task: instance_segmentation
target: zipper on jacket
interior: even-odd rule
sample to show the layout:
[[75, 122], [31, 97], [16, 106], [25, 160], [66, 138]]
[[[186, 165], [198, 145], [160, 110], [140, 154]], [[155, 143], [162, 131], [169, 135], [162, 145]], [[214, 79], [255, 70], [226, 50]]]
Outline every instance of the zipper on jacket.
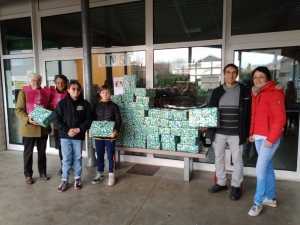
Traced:
[[268, 127], [268, 132], [270, 132], [270, 117], [268, 115], [267, 119]]

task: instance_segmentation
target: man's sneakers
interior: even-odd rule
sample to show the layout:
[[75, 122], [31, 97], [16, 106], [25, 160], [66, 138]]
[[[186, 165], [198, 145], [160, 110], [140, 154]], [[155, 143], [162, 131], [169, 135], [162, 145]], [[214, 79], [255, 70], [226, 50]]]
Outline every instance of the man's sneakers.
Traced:
[[222, 186], [218, 184], [215, 185], [209, 188], [209, 192], [214, 193], [215, 193], [219, 192], [223, 190], [227, 190], [227, 185], [223, 186]]
[[74, 185], [74, 189], [77, 190], [81, 189], [82, 188], [82, 184], [80, 176], [79, 178], [75, 178]]
[[241, 195], [241, 191], [240, 187], [232, 187], [232, 190], [230, 195], [230, 199], [235, 201], [240, 199]]
[[61, 182], [61, 183], [58, 188], [58, 192], [63, 192], [68, 188], [69, 184], [68, 180], [66, 180], [62, 179]]
[[255, 203], [254, 203], [249, 212], [248, 213], [249, 216], [254, 216], [252, 217], [257, 216], [261, 213], [261, 212], [263, 208], [263, 205], [259, 205]]
[[277, 207], [277, 200], [275, 199], [268, 199], [266, 196], [263, 201], [263, 205], [265, 205], [273, 207]]
[[92, 184], [96, 184], [100, 182], [100, 181], [104, 179], [104, 173], [102, 172], [97, 172], [97, 174], [95, 178], [93, 179]]
[[108, 186], [113, 186], [115, 183], [115, 174], [113, 173], [109, 173]]

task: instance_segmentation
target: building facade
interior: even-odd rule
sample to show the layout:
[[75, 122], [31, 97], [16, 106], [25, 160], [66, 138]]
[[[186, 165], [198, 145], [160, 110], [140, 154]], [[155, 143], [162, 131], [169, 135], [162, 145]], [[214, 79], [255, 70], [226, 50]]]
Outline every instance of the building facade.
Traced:
[[[161, 104], [191, 104], [198, 105], [205, 104], [212, 89], [223, 83], [222, 68], [229, 63], [235, 63], [239, 68], [239, 81], [251, 87], [251, 71], [260, 65], [265, 65], [271, 70], [274, 80], [283, 84], [286, 88], [292, 81], [297, 97], [285, 96], [292, 103], [286, 107], [288, 120], [280, 146], [274, 157], [274, 164], [277, 178], [282, 179], [300, 180], [299, 132], [300, 68], [300, 3], [296, 1], [260, 1], [256, 2], [244, 0], [159, 0], [90, 0], [90, 11], [92, 54], [92, 82], [100, 86], [106, 83], [113, 86], [113, 79], [128, 74], [137, 74], [137, 86], [142, 87], [163, 89]], [[71, 80], [78, 80], [84, 87], [81, 12], [80, 0], [7, 0], [0, 3], [1, 57], [0, 112], [0, 123], [6, 132], [0, 132], [0, 149], [23, 150], [21, 138], [18, 134], [18, 120], [14, 113], [15, 104], [19, 90], [27, 83], [27, 74], [32, 71], [39, 73], [43, 78], [42, 86], [52, 85], [55, 74], [64, 74]], [[183, 167], [182, 158], [172, 158], [138, 154], [133, 155], [123, 154], [121, 159], [125, 161], [179, 167]], [[249, 144], [245, 146], [244, 170], [246, 174], [255, 176], [255, 147]], [[194, 160], [194, 167], [199, 170], [214, 171], [214, 150], [210, 150], [206, 159]], [[46, 151], [51, 154], [57, 154], [51, 134]], [[87, 156], [85, 149], [83, 155]]]

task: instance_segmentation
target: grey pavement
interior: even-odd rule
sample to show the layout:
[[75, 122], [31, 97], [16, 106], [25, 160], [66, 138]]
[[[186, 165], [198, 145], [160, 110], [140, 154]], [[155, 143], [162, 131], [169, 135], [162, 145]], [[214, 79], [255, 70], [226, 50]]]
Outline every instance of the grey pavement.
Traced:
[[[107, 171], [105, 179], [95, 186], [91, 182], [95, 174], [96, 168], [83, 168], [82, 180], [84, 188], [75, 191], [71, 185], [64, 193], [58, 193], [57, 188], [60, 182], [60, 176], [58, 172], [60, 165], [58, 156], [47, 155], [48, 174], [52, 178], [47, 182], [38, 177], [35, 153], [33, 167], [34, 172], [33, 176], [35, 183], [27, 186], [23, 173], [23, 153], [18, 151], [0, 151], [0, 225], [57, 225], [66, 224], [117, 225], [200, 225], [280, 225], [287, 224], [300, 225], [300, 182], [277, 181], [277, 193], [278, 207], [274, 208], [266, 206], [259, 217], [248, 217], [248, 212], [253, 202], [253, 196], [255, 191], [256, 179], [251, 177], [245, 177], [243, 184], [243, 197], [237, 201], [231, 201], [229, 197], [231, 188], [226, 191], [213, 194], [208, 192], [208, 188], [213, 184], [213, 173], [209, 172], [195, 171], [193, 178], [190, 182], [183, 182], [183, 169], [166, 167], [161, 167], [153, 177], [125, 173], [135, 164], [123, 162], [118, 169], [116, 177], [117, 181], [115, 186], [111, 187], [107, 186]], [[87, 159], [82, 159], [84, 165]], [[73, 182], [72, 174], [70, 181]]]

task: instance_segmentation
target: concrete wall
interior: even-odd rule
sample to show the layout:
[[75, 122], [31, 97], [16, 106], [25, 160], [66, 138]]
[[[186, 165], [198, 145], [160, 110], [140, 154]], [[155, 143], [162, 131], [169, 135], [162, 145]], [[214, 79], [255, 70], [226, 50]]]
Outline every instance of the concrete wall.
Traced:
[[5, 115], [4, 108], [4, 99], [2, 85], [2, 79], [0, 75], [0, 130], [1, 128], [0, 137], [0, 151], [6, 150], [7, 147], [6, 142], [6, 132], [4, 128], [5, 128], [5, 122], [4, 113]]

